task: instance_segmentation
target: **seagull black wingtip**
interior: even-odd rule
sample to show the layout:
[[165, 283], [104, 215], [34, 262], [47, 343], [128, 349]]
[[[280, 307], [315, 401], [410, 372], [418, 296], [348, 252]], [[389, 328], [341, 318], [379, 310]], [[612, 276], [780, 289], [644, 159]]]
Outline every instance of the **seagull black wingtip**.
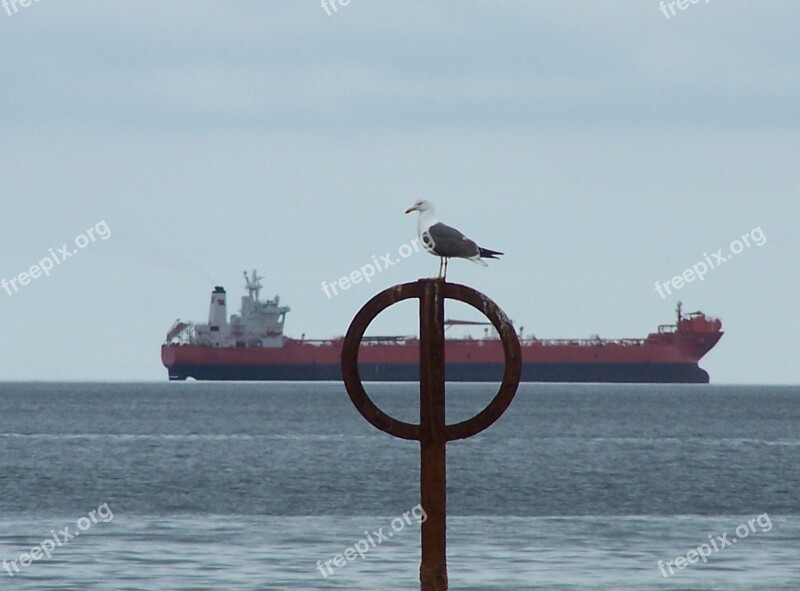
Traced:
[[481, 258], [497, 259], [499, 255], [504, 255], [504, 252], [495, 251], [479, 247], [479, 253]]

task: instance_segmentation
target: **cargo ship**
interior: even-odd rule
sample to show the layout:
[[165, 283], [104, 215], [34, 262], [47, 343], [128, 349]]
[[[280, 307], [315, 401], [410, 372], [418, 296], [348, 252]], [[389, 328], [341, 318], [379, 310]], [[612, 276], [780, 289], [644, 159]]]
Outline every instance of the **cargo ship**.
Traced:
[[[227, 316], [227, 291], [221, 286], [216, 286], [211, 295], [208, 324], [198, 324], [177, 320], [169, 330], [161, 350], [161, 358], [171, 380], [269, 380], [288, 381], [341, 380], [340, 353], [344, 337], [322, 340], [297, 339], [284, 336], [284, 322], [291, 308], [281, 305], [279, 298], [260, 300], [261, 279], [254, 270], [251, 275], [244, 273], [246, 293], [242, 298], [240, 313]], [[678, 302], [676, 325], [662, 325], [644, 338], [616, 339], [540, 339], [520, 334], [523, 366], [521, 380], [529, 382], [688, 383], [709, 383], [709, 374], [698, 365], [699, 360], [716, 345], [723, 333], [720, 320], [698, 312], [684, 314]], [[368, 336], [363, 339], [359, 354], [359, 369], [363, 381], [418, 381], [419, 342], [416, 336]], [[446, 338], [446, 380], [470, 382], [500, 381], [504, 365], [503, 349], [496, 331], [489, 324], [481, 337]], [[448, 319], [447, 326], [488, 324]]]

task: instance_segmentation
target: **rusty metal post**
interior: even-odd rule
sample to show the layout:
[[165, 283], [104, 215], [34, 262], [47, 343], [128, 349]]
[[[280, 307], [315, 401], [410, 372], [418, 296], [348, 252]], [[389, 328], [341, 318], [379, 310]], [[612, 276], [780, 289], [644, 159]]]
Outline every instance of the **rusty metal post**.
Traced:
[[428, 518], [422, 523], [421, 541], [422, 551], [420, 578], [422, 591], [445, 591], [448, 587], [446, 560], [446, 433], [445, 410], [445, 353], [444, 330], [444, 284], [440, 281], [425, 283], [420, 301], [420, 435], [421, 457], [421, 502]]
[[[344, 383], [351, 400], [363, 417], [377, 428], [398, 438], [420, 441], [421, 451], [421, 504], [428, 518], [421, 525], [422, 554], [420, 570], [421, 591], [446, 591], [448, 587], [446, 554], [446, 442], [470, 437], [486, 429], [503, 414], [515, 396], [521, 373], [521, 352], [518, 338], [511, 322], [498, 306], [486, 296], [466, 286], [446, 283], [441, 279], [424, 279], [414, 283], [407, 283], [384, 290], [365, 304], [350, 324], [342, 348], [342, 369]], [[400, 421], [384, 413], [368, 396], [361, 381], [358, 366], [359, 345], [368, 326], [380, 312], [400, 301], [416, 297], [420, 302], [420, 423], [416, 425]], [[444, 302], [446, 298], [459, 300], [479, 310], [492, 322], [501, 338], [506, 364], [500, 388], [492, 401], [476, 416], [456, 424], [446, 425], [445, 377]]]

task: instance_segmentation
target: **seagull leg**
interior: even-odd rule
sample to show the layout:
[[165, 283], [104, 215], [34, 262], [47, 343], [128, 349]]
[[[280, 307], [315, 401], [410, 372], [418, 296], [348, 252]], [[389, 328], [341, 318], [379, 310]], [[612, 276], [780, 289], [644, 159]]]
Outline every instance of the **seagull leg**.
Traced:
[[438, 279], [442, 277], [442, 269], [444, 258], [442, 257], [440, 257], [440, 263], [436, 279]]
[[446, 275], [448, 262], [449, 259], [445, 257], [444, 260], [444, 272], [443, 279], [446, 279]]

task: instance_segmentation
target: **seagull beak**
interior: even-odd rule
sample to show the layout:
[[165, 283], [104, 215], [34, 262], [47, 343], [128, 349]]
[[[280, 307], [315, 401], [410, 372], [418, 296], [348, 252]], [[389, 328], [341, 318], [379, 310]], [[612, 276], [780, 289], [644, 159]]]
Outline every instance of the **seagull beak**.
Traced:
[[405, 214], [408, 214], [414, 211], [416, 211], [416, 207], [412, 206], [405, 210]]

